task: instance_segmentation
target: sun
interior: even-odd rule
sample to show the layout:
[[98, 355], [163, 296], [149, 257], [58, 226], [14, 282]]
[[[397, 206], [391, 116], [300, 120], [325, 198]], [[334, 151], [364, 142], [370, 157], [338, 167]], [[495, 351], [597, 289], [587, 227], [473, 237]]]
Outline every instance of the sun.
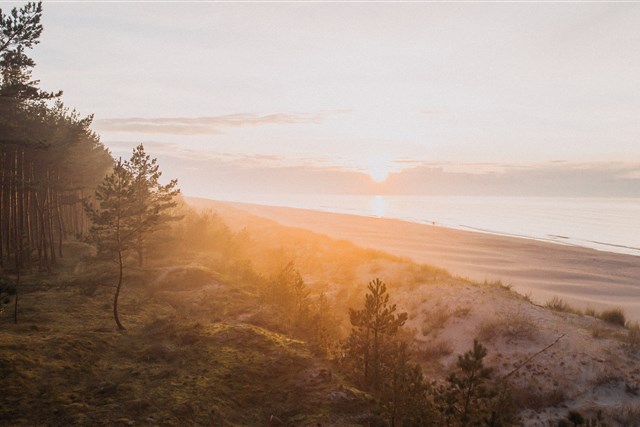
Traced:
[[387, 160], [377, 158], [379, 159], [371, 159], [368, 163], [366, 167], [366, 173], [370, 176], [373, 181], [380, 183], [385, 181], [393, 170], [393, 164]]

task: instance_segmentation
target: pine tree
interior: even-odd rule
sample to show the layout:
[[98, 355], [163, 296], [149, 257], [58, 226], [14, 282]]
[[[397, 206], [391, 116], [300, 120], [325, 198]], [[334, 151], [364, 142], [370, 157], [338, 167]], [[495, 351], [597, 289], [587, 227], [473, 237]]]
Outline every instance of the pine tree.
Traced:
[[19, 9], [13, 8], [10, 14], [5, 15], [0, 8], [0, 53], [13, 49], [19, 46], [30, 48], [39, 42], [39, 38], [43, 28], [40, 23], [42, 12], [42, 2], [35, 3], [31, 1]]
[[[16, 278], [16, 285], [20, 284], [20, 276], [25, 263], [25, 255], [29, 256], [25, 240], [27, 212], [25, 159], [25, 152], [32, 143], [31, 126], [25, 126], [25, 122], [31, 112], [30, 108], [34, 102], [39, 102], [61, 95], [43, 92], [38, 89], [38, 81], [31, 81], [31, 70], [35, 64], [24, 52], [38, 43], [43, 28], [40, 23], [42, 12], [42, 3], [28, 3], [21, 8], [13, 8], [8, 15], [0, 10], [0, 166], [3, 170], [0, 179], [0, 269], [4, 267], [2, 244], [6, 242], [7, 253], [12, 252]], [[16, 286], [14, 301], [14, 323], [18, 318], [18, 287]]]
[[144, 254], [146, 239], [148, 235], [159, 229], [162, 224], [177, 218], [168, 214], [168, 210], [176, 206], [175, 197], [181, 192], [177, 187], [177, 180], [173, 179], [166, 185], [160, 184], [159, 180], [162, 174], [156, 159], [146, 155], [143, 144], [139, 144], [134, 150], [131, 159], [125, 165], [133, 179], [134, 197], [138, 214], [134, 220], [136, 232], [135, 246], [138, 256], [138, 263], [141, 267], [144, 262]]
[[350, 320], [353, 328], [346, 344], [346, 348], [351, 360], [357, 361], [356, 368], [361, 370], [361, 379], [364, 387], [376, 393], [380, 392], [383, 382], [383, 365], [386, 347], [391, 343], [390, 339], [407, 320], [407, 313], [396, 313], [396, 304], [389, 304], [389, 295], [383, 282], [376, 278], [368, 284], [368, 293], [365, 298], [365, 304], [363, 310], [356, 310], [350, 309]]
[[112, 172], [106, 176], [94, 194], [100, 208], [95, 209], [87, 204], [87, 211], [93, 224], [90, 230], [92, 239], [97, 242], [99, 253], [115, 257], [118, 264], [118, 280], [114, 297], [113, 310], [114, 317], [117, 327], [121, 330], [125, 329], [119, 318], [118, 311], [118, 301], [123, 281], [124, 261], [125, 252], [133, 246], [136, 236], [136, 230], [138, 211], [132, 177], [130, 172], [120, 158], [115, 165]]
[[474, 339], [473, 348], [469, 351], [458, 357], [457, 370], [448, 377], [448, 388], [441, 389], [440, 397], [441, 405], [441, 411], [448, 421], [447, 425], [462, 426], [460, 427], [486, 425], [490, 417], [492, 398], [496, 396], [496, 390], [490, 382], [493, 369], [484, 366], [484, 359], [487, 354], [487, 348]]
[[401, 426], [408, 427], [423, 427], [432, 425], [431, 420], [431, 408], [428, 403], [427, 396], [429, 389], [428, 385], [425, 381], [420, 365], [411, 360], [409, 348], [407, 342], [395, 342], [390, 346], [389, 359], [385, 367], [387, 371], [385, 375], [386, 384], [383, 398], [389, 417], [391, 427]]

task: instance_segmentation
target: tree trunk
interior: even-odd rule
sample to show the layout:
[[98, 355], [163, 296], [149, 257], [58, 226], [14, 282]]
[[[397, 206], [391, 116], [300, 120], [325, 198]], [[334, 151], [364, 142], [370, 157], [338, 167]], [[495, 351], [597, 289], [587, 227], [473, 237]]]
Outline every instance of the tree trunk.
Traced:
[[[83, 208], [80, 213], [79, 219], [80, 225], [79, 230], [80, 228], [80, 233], [84, 236], [86, 232], [85, 225], [85, 213]], [[80, 193], [80, 197], [81, 203], [84, 203], [84, 192], [81, 188]]]
[[143, 245], [144, 244], [143, 240], [142, 233], [138, 232], [137, 239], [138, 264], [140, 268], [141, 266], [142, 268], [144, 259], [143, 258], [143, 254], [144, 250]]
[[[53, 205], [52, 190], [48, 184], [46, 194], [47, 202], [46, 204], [47, 208], [46, 212], [47, 224], [47, 229], [49, 236], [49, 251], [52, 265], [56, 265], [56, 252], [55, 241], [53, 229]], [[49, 183], [50, 177], [49, 170], [47, 170], [47, 180]]]
[[15, 270], [18, 282], [20, 278], [20, 269], [21, 265], [20, 254], [19, 231], [19, 212], [18, 205], [19, 207], [18, 190], [18, 150], [16, 146], [15, 152], [14, 165], [14, 188], [12, 192], [13, 194], [13, 222], [14, 256]]
[[26, 184], [25, 161], [25, 149], [21, 148], [20, 165], [20, 184], [19, 213], [20, 211], [19, 237], [20, 259], [21, 267], [28, 267], [29, 261], [28, 241], [26, 239], [28, 235], [26, 228], [27, 221], [26, 220], [27, 216], [26, 205]]
[[50, 267], [48, 255], [47, 251], [46, 228], [45, 214], [46, 204], [46, 199], [45, 197], [43, 203], [40, 203], [40, 199], [37, 192], [35, 193], [36, 201], [37, 215], [39, 219], [38, 223], [40, 231], [39, 236], [38, 250], [41, 255], [40, 262], [41, 268], [46, 268], [47, 271], [50, 272]]
[[5, 167], [4, 160], [5, 154], [3, 149], [0, 149], [0, 271], [4, 270], [4, 253], [3, 248], [4, 240], [3, 238], [6, 232], [4, 228], [4, 220], [5, 214], [4, 199], [5, 189], [4, 191], [5, 181]]
[[18, 324], [18, 298], [19, 294], [18, 290], [19, 286], [19, 275], [16, 283], [15, 290], [14, 309], [14, 324]]
[[15, 245], [14, 249], [15, 251], [14, 257], [15, 261], [16, 280], [14, 306], [14, 323], [17, 324], [18, 320], [18, 298], [19, 294], [20, 272], [21, 263], [20, 256], [20, 249], [18, 223], [18, 218], [19, 214], [18, 207], [18, 184], [17, 180], [18, 174], [18, 151], [16, 147], [15, 158], [15, 180], [14, 211], [13, 221]]
[[58, 244], [58, 253], [60, 258], [63, 258], [63, 248], [64, 228], [64, 224], [62, 218], [60, 206], [60, 194], [56, 191], [55, 199], [56, 203], [56, 212], [58, 227], [58, 235], [59, 239]]
[[122, 324], [119, 319], [118, 310], [118, 301], [122, 283], [123, 279], [123, 267], [122, 250], [118, 247], [118, 255], [119, 273], [119, 277], [116, 291], [114, 299], [113, 310], [114, 318], [116, 323], [119, 330], [125, 330], [125, 328]]
[[31, 256], [33, 249], [35, 245], [33, 223], [33, 209], [32, 205], [34, 176], [33, 169], [33, 161], [29, 161], [29, 177], [30, 187], [26, 194], [26, 223], [27, 239], [29, 255], [28, 257], [29, 267], [30, 269], [32, 263]]

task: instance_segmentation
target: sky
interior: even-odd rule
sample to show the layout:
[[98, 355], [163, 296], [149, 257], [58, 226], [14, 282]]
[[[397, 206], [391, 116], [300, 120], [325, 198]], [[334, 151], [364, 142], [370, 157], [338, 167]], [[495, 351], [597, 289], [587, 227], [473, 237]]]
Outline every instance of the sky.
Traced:
[[[241, 199], [244, 193], [316, 193], [613, 196], [640, 196], [640, 27], [640, 4], [618, 3], [115, 3], [44, 3], [43, 40], [32, 53], [37, 65], [34, 73], [45, 90], [63, 89], [65, 103], [95, 117], [94, 128], [114, 155], [127, 157], [139, 142], [159, 161], [166, 178], [178, 177], [184, 193], [194, 196]], [[0, 3], [4, 11], [17, 3]]]

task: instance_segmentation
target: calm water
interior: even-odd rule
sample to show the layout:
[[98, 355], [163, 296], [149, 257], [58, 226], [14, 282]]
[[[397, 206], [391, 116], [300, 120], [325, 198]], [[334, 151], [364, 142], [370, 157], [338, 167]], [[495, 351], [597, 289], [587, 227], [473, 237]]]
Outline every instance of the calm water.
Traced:
[[640, 198], [547, 198], [525, 197], [457, 197], [419, 196], [372, 196], [334, 195], [306, 196], [292, 195], [288, 196], [257, 196], [238, 201], [267, 205], [292, 207], [365, 216], [392, 218], [419, 223], [434, 223], [441, 226], [549, 241], [562, 244], [583, 246], [613, 252], [640, 255]]

